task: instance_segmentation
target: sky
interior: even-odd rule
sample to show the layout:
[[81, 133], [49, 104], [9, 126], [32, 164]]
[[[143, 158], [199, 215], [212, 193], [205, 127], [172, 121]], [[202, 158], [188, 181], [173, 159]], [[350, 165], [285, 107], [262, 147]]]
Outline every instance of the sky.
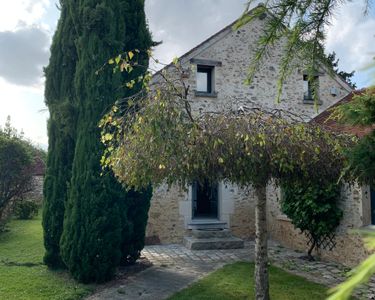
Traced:
[[[46, 125], [48, 113], [44, 103], [44, 88], [43, 67], [47, 65], [50, 53], [49, 49], [59, 16], [58, 0], [0, 0], [0, 125], [4, 124], [7, 116], [10, 115], [13, 126], [24, 131], [26, 137], [41, 147], [46, 149], [48, 144]], [[151, 32], [155, 41], [162, 41], [153, 54], [163, 62], [169, 62], [175, 57], [183, 54], [239, 17], [245, 8], [246, 0], [146, 0], [146, 15]], [[369, 71], [365, 68], [372, 60], [375, 54], [375, 19], [375, 9], [371, 10], [368, 15], [363, 16], [364, 0], [357, 0], [344, 5], [334, 16], [328, 29], [326, 47], [329, 52], [335, 51], [340, 60], [339, 67], [346, 71], [356, 70], [354, 80], [359, 88], [367, 86], [371, 83]]]

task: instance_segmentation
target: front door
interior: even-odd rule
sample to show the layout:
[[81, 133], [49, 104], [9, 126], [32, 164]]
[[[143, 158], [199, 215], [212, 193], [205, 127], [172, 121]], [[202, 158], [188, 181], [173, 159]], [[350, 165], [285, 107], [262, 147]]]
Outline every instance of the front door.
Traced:
[[203, 218], [218, 219], [218, 184], [216, 183], [212, 184], [207, 181], [200, 183], [196, 181], [192, 186], [192, 194], [193, 214], [193, 218]]

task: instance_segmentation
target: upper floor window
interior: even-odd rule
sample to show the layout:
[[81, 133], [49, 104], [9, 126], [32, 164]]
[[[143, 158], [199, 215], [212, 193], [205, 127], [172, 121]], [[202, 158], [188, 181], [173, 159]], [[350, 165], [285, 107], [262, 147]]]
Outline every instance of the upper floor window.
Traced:
[[196, 64], [197, 68], [196, 77], [196, 85], [195, 96], [210, 97], [217, 97], [217, 93], [215, 90], [215, 75], [216, 67], [222, 66], [222, 63], [220, 61], [205, 59], [193, 58], [189, 61], [193, 64]]
[[314, 103], [315, 92], [316, 93], [318, 93], [319, 80], [319, 76], [314, 76], [313, 79], [309, 79], [308, 75], [303, 75], [303, 85], [304, 97], [303, 99], [305, 103]]
[[212, 94], [213, 90], [213, 81], [214, 67], [212, 66], [206, 66], [198, 65], [197, 68], [197, 92], [206, 93]]

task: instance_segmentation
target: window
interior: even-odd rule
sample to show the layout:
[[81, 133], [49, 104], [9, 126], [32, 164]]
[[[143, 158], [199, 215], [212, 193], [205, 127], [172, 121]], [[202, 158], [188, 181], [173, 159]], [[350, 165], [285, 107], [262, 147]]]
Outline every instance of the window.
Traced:
[[313, 80], [309, 80], [308, 75], [304, 75], [303, 77], [303, 81], [304, 99], [303, 97], [304, 102], [309, 103], [314, 103], [315, 89], [318, 89], [319, 81], [319, 76], [314, 76], [314, 78]]
[[198, 65], [197, 68], [197, 92], [202, 93], [212, 94], [213, 92], [213, 79], [214, 67], [212, 66], [206, 66]]
[[191, 58], [190, 61], [191, 64], [196, 65], [196, 83], [195, 96], [200, 97], [217, 97], [217, 93], [215, 90], [215, 77], [216, 69], [222, 66], [222, 61], [213, 60], [202, 58]]

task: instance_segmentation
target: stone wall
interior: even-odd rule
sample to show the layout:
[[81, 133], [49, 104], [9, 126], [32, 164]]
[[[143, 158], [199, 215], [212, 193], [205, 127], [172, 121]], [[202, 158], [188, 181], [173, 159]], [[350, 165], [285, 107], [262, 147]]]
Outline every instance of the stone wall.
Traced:
[[179, 213], [180, 201], [186, 201], [186, 193], [177, 187], [168, 188], [167, 186], [163, 186], [154, 190], [149, 213], [149, 217], [146, 232], [146, 238], [165, 243], [181, 243], [183, 239], [185, 231], [184, 222], [184, 217]]
[[43, 198], [43, 190], [44, 176], [33, 176], [33, 186], [32, 191], [28, 193], [25, 197], [26, 199], [35, 201], [36, 203], [41, 204], [42, 204]]
[[[303, 62], [300, 63], [301, 67], [294, 70], [285, 83], [280, 105], [275, 103], [279, 65], [282, 54], [282, 43], [275, 46], [266, 59], [257, 73], [251, 86], [244, 84], [257, 39], [263, 29], [263, 20], [257, 20], [253, 23], [246, 25], [239, 30], [233, 31], [231, 25], [219, 32], [181, 57], [180, 62], [188, 75], [184, 82], [190, 86], [189, 100], [194, 114], [198, 114], [203, 111], [221, 111], [229, 109], [236, 109], [242, 106], [257, 106], [271, 109], [275, 108], [288, 110], [300, 115], [307, 121], [323, 110], [325, 110], [350, 92], [350, 87], [337, 77], [332, 78], [323, 69], [319, 77], [319, 97], [322, 102], [317, 111], [312, 104], [304, 104], [303, 99], [303, 77], [304, 71]], [[191, 220], [191, 198], [188, 192], [180, 191], [174, 188], [168, 191], [164, 186], [160, 190], [156, 190], [152, 198], [147, 231], [147, 237], [158, 237], [162, 243], [173, 243], [181, 241], [186, 230], [188, 221]], [[221, 189], [219, 207], [221, 221], [225, 221], [236, 236], [249, 239], [254, 237], [254, 198], [252, 193], [247, 194], [233, 185]], [[213, 85], [218, 97], [197, 97], [194, 93], [196, 86], [196, 65], [192, 58], [220, 62], [220, 65], [215, 66], [213, 73], [214, 78]], [[337, 89], [337, 95], [331, 95], [330, 90], [333, 86]], [[172, 65], [166, 68], [172, 73], [174, 67]], [[155, 74], [153, 81], [162, 79]], [[283, 222], [279, 224], [286, 226]]]
[[255, 238], [255, 222], [254, 224], [255, 216], [255, 198], [253, 190], [246, 191], [240, 190], [233, 198], [234, 206], [234, 210], [230, 217], [230, 229], [234, 235], [243, 239], [249, 240]]

